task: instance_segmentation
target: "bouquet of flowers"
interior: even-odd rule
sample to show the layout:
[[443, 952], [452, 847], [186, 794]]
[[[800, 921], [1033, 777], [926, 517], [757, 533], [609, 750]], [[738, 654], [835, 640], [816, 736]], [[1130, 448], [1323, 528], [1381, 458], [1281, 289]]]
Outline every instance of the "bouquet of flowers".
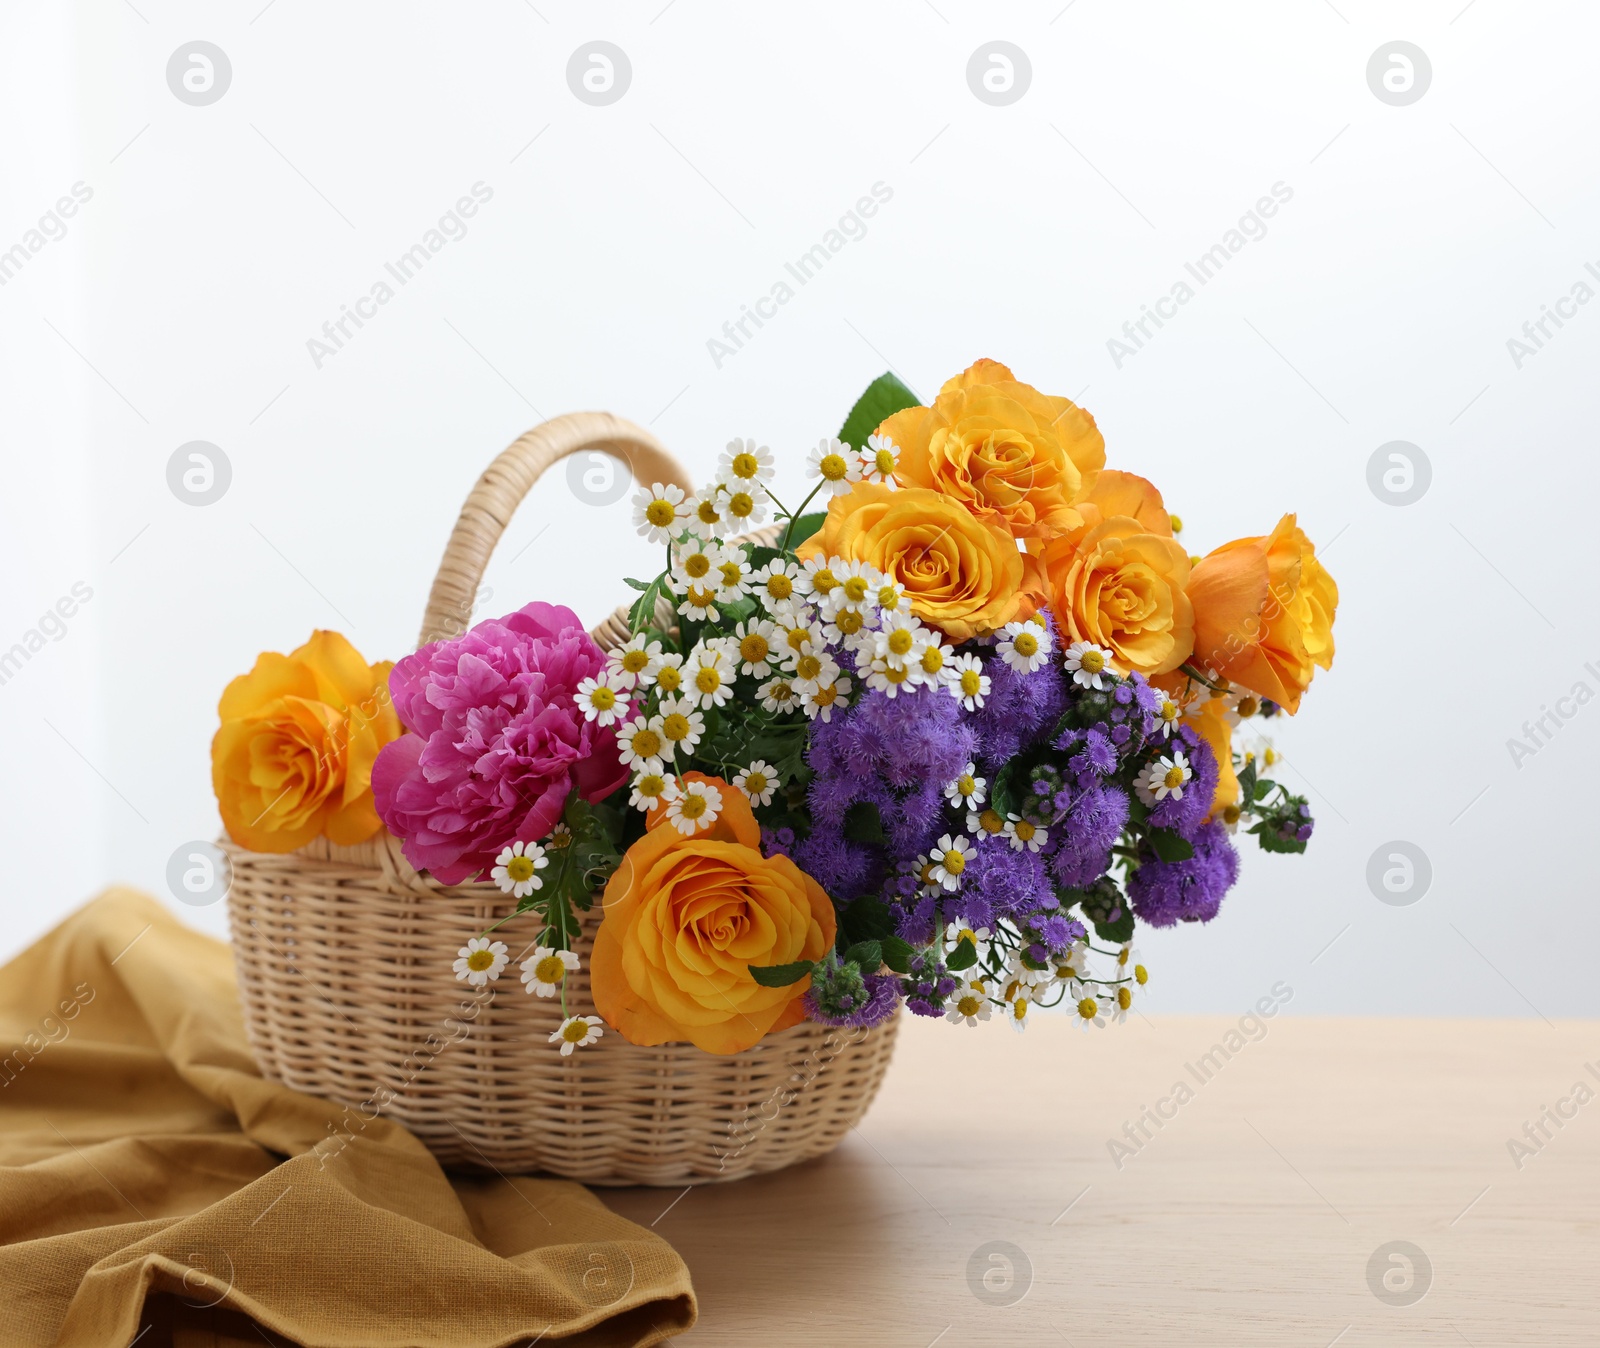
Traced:
[[[1137, 926], [1210, 921], [1237, 877], [1240, 829], [1270, 852], [1303, 852], [1314, 826], [1306, 799], [1266, 775], [1278, 756], [1259, 730], [1296, 711], [1317, 667], [1331, 667], [1337, 588], [1294, 519], [1194, 558], [1178, 540], [1183, 526], [1148, 480], [1105, 467], [1104, 441], [1090, 413], [983, 359], [945, 385], [929, 407], [886, 374], [805, 461], [811, 492], [792, 509], [775, 495], [775, 455], [754, 440], [733, 440], [701, 493], [653, 483], [634, 498], [634, 525], [663, 551], [660, 575], [634, 580], [627, 641], [603, 652], [570, 610], [539, 601], [385, 666], [371, 666], [327, 632], [291, 657], [268, 656], [225, 694], [213, 774], [228, 826], [271, 797], [249, 824], [250, 846], [261, 850], [381, 819], [414, 866], [444, 883], [492, 882], [541, 923], [519, 975], [529, 994], [563, 999], [558, 1051], [568, 1056], [611, 1029], [637, 1045], [686, 1040], [711, 1053], [735, 1053], [805, 1018], [833, 1025], [874, 1026], [900, 1009], [974, 1026], [999, 1014], [1022, 1030], [1033, 1008], [1067, 1003], [1086, 1029], [1125, 1018], [1148, 978], [1133, 946]], [[512, 953], [490, 928], [457, 952], [456, 976], [480, 987], [503, 976]], [[588, 970], [593, 1009], [567, 1006], [583, 913], [602, 905]], [[370, 696], [385, 673], [392, 707]]]

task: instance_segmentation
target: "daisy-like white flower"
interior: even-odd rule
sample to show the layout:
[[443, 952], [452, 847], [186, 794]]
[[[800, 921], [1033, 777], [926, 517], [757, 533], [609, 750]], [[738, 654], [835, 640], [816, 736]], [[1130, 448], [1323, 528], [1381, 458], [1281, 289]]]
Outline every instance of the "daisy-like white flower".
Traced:
[[685, 494], [681, 488], [673, 484], [657, 483], [640, 490], [633, 498], [633, 522], [638, 533], [653, 543], [661, 544], [668, 543], [681, 528], [685, 513]]
[[668, 583], [675, 593], [682, 594], [692, 588], [714, 589], [717, 582], [716, 569], [722, 558], [721, 549], [716, 543], [697, 537], [675, 546], [672, 551], [673, 563], [668, 575]]
[[914, 691], [919, 682], [915, 675], [915, 666], [894, 662], [882, 656], [875, 656], [871, 661], [866, 676], [866, 684], [870, 689], [882, 692], [892, 701], [902, 689]]
[[834, 438], [823, 438], [808, 456], [806, 463], [806, 476], [820, 479], [822, 492], [834, 496], [848, 493], [852, 484], [861, 478], [860, 462], [849, 446]]
[[922, 644], [926, 639], [921, 623], [908, 613], [892, 612], [880, 615], [879, 627], [873, 638], [873, 653], [891, 664], [903, 667], [914, 666], [920, 658]]
[[1243, 811], [1238, 803], [1234, 802], [1224, 806], [1216, 817], [1230, 835], [1236, 834], [1238, 825], [1243, 815]]
[[1242, 746], [1242, 752], [1246, 762], [1257, 761], [1264, 767], [1273, 768], [1283, 759], [1268, 736], [1257, 736]]
[[661, 642], [649, 639], [648, 634], [642, 633], [632, 637], [629, 641], [611, 650], [607, 656], [607, 673], [613, 676], [610, 681], [614, 687], [625, 690], [649, 684], [648, 670], [652, 660], [661, 653]]
[[712, 580], [715, 582], [717, 599], [723, 603], [732, 603], [749, 593], [751, 572], [746, 550], [739, 544], [729, 544], [723, 546]]
[[876, 608], [883, 614], [910, 614], [911, 604], [903, 584], [891, 577], [881, 577], [873, 596]]
[[947, 833], [940, 838], [938, 845], [930, 851], [929, 858], [934, 868], [934, 877], [946, 891], [953, 891], [959, 886], [961, 877], [970, 861], [976, 856], [976, 849], [966, 837], [954, 836]]
[[1037, 852], [1048, 843], [1048, 833], [1046, 828], [1038, 826], [1025, 819], [1012, 815], [1006, 823], [1004, 832], [1013, 850]]
[[520, 899], [543, 887], [543, 879], [536, 873], [548, 866], [549, 860], [543, 847], [536, 842], [515, 841], [503, 849], [496, 857], [496, 863], [491, 872], [491, 878], [503, 892]]
[[729, 442], [719, 458], [717, 472], [719, 477], [731, 487], [735, 484], [765, 484], [775, 477], [774, 457], [771, 450], [752, 439], [735, 438]]
[[723, 506], [729, 522], [730, 532], [743, 533], [759, 526], [766, 517], [768, 497], [765, 487], [759, 483], [745, 483], [735, 480], [725, 484], [726, 494], [723, 499]]
[[982, 707], [991, 689], [991, 677], [983, 672], [982, 662], [973, 654], [963, 654], [948, 660], [946, 667], [952, 672], [948, 675], [950, 691], [967, 711], [972, 711]]
[[702, 643], [692, 650], [683, 669], [685, 681], [684, 698], [706, 710], [725, 704], [732, 697], [734, 681], [734, 669], [725, 649], [719, 645]]
[[620, 726], [617, 732], [617, 743], [620, 762], [638, 772], [661, 774], [665, 763], [674, 756], [674, 746], [663, 737], [660, 716], [648, 719], [641, 715]]
[[680, 749], [687, 757], [698, 744], [704, 733], [704, 717], [696, 707], [697, 696], [691, 695], [675, 698], [664, 698], [660, 704], [658, 718], [662, 737], [672, 751], [662, 756], [675, 758]]
[[848, 676], [836, 673], [832, 679], [824, 682], [819, 681], [801, 695], [801, 706], [808, 719], [830, 722], [834, 709], [842, 710], [849, 706], [852, 681]]
[[1155, 693], [1157, 701], [1155, 713], [1159, 730], [1163, 738], [1169, 738], [1176, 730], [1182, 715], [1180, 704], [1164, 691], [1156, 688]]
[[529, 994], [547, 998], [556, 995], [569, 972], [575, 972], [579, 967], [579, 959], [575, 952], [541, 945], [521, 963], [521, 980]]
[[682, 669], [684, 658], [681, 653], [668, 651], [653, 654], [645, 672], [645, 681], [654, 684], [663, 696], [675, 695], [681, 688], [683, 680]]
[[846, 608], [869, 613], [875, 604], [876, 592], [885, 578], [869, 563], [849, 561], [834, 567], [840, 583], [828, 596], [829, 605], [835, 613]]
[[603, 1023], [600, 1016], [569, 1016], [549, 1037], [548, 1042], [560, 1044], [561, 1056], [570, 1056], [575, 1049], [594, 1044], [604, 1033]]
[[1048, 662], [1049, 652], [1045, 645], [1045, 631], [1032, 622], [1013, 622], [1005, 625], [1002, 638], [997, 645], [998, 652], [1007, 665], [1019, 673], [1030, 674]]
[[867, 629], [867, 615], [862, 609], [841, 606], [836, 609], [822, 631], [823, 638], [831, 646], [847, 645], [854, 647], [858, 641], [870, 638], [871, 634]]
[[1136, 780], [1135, 785], [1139, 797], [1145, 804], [1150, 805], [1165, 799], [1169, 794], [1180, 801], [1183, 797], [1184, 786], [1194, 775], [1183, 752], [1179, 750], [1168, 756], [1163, 756], [1147, 767]]
[[1137, 963], [1140, 952], [1132, 946], [1131, 942], [1126, 942], [1121, 944], [1116, 955], [1115, 960], [1118, 979], [1130, 977], [1130, 966]]
[[452, 964], [458, 981], [467, 981], [471, 986], [481, 987], [498, 978], [508, 961], [509, 953], [505, 943], [491, 940], [487, 937], [474, 937], [458, 950], [458, 957]]
[[981, 832], [992, 836], [1002, 834], [1005, 829], [1005, 819], [991, 807], [980, 811], [969, 811], [966, 820], [967, 831], [975, 836]]
[[1112, 997], [1112, 1019], [1117, 1023], [1124, 1023], [1133, 1003], [1133, 995], [1131, 990], [1126, 984], [1117, 988]]
[[572, 839], [571, 829], [564, 823], [559, 822], [553, 826], [545, 845], [548, 851], [560, 851], [571, 845]]
[[799, 568], [793, 563], [780, 558], [775, 558], [753, 572], [749, 579], [751, 592], [758, 596], [770, 612], [780, 612], [792, 607], [799, 597], [796, 585], [796, 578]]
[[697, 621], [705, 621], [716, 617], [717, 591], [713, 588], [691, 585], [686, 589], [684, 599], [678, 606], [677, 610], [679, 614]]
[[815, 610], [808, 605], [800, 605], [777, 615], [774, 619], [775, 643], [780, 661], [785, 662], [791, 661], [795, 655], [808, 647], [820, 647], [823, 643], [822, 627], [816, 621]]
[[[945, 934], [952, 949], [964, 939], [970, 941], [976, 950], [981, 943], [990, 939], [991, 931], [985, 926], [974, 929], [965, 927], [958, 923], [952, 922], [947, 924]], [[984, 982], [986, 991], [986, 980], [977, 978], [976, 982]]]
[[776, 629], [770, 621], [752, 618], [738, 623], [732, 636], [733, 660], [741, 674], [761, 679], [768, 677], [777, 658], [775, 651]]
[[1102, 691], [1109, 686], [1109, 680], [1112, 676], [1110, 651], [1087, 641], [1077, 641], [1067, 648], [1064, 666], [1077, 686]]
[[867, 448], [859, 453], [861, 480], [888, 485], [891, 489], [896, 486], [895, 471], [897, 467], [899, 449], [890, 437], [878, 434], [868, 436]]
[[791, 681], [796, 691], [802, 696], [822, 683], [830, 682], [839, 673], [839, 667], [821, 646], [806, 646], [789, 661]]
[[726, 514], [724, 494], [719, 483], [714, 483], [703, 492], [688, 499], [685, 503], [687, 529], [697, 537], [707, 540], [718, 539], [730, 531], [731, 523]]
[[1080, 1028], [1086, 1031], [1092, 1028], [1105, 1028], [1110, 999], [1103, 996], [1094, 996], [1086, 995], [1079, 1000], [1076, 1006], [1076, 1013]]
[[960, 809], [973, 809], [983, 804], [986, 799], [986, 779], [976, 775], [976, 764], [969, 761], [961, 773], [944, 787], [944, 795], [951, 806]]
[[676, 777], [659, 771], [647, 771], [637, 775], [633, 781], [629, 802], [631, 807], [647, 812], [659, 805], [675, 787]]
[[758, 759], [740, 770], [733, 780], [733, 786], [746, 796], [752, 806], [769, 804], [779, 783], [778, 775], [773, 767], [763, 760]]
[[971, 1028], [991, 1018], [991, 1008], [988, 999], [970, 988], [959, 992], [950, 1001], [947, 1007], [945, 1018], [952, 1024], [966, 1023]]
[[798, 593], [805, 597], [813, 597], [820, 602], [825, 602], [840, 582], [842, 572], [847, 563], [842, 559], [826, 557], [819, 555], [806, 559], [795, 577], [795, 586]]
[[719, 789], [706, 782], [678, 782], [667, 798], [667, 819], [681, 834], [690, 835], [713, 825], [721, 809], [723, 798]]
[[1029, 999], [1025, 997], [1018, 997], [1007, 1003], [1006, 1018], [1013, 1029], [1019, 1032], [1024, 1032], [1027, 1027], [1027, 1016], [1030, 1003]]
[[932, 631], [925, 629], [925, 644], [917, 661], [918, 674], [922, 682], [932, 685], [948, 684], [956, 672], [951, 663], [953, 656], [952, 650]]
[[593, 721], [603, 727], [611, 725], [627, 713], [629, 706], [629, 694], [620, 690], [614, 681], [616, 677], [607, 668], [597, 677], [587, 677], [578, 684], [575, 700], [587, 720]]
[[770, 713], [779, 713], [795, 710], [800, 704], [800, 697], [789, 678], [780, 675], [770, 679], [756, 690], [764, 710]]

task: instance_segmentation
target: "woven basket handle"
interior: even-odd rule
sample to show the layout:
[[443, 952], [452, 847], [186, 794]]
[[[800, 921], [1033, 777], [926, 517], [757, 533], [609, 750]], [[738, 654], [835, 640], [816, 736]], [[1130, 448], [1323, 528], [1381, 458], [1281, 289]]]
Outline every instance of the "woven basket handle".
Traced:
[[535, 482], [553, 465], [575, 452], [603, 451], [625, 462], [637, 483], [672, 483], [692, 492], [690, 473], [649, 431], [610, 413], [588, 412], [561, 415], [529, 430], [505, 449], [484, 472], [468, 496], [450, 538], [431, 589], [418, 645], [460, 634], [470, 622], [473, 602], [490, 556], [515, 511]]

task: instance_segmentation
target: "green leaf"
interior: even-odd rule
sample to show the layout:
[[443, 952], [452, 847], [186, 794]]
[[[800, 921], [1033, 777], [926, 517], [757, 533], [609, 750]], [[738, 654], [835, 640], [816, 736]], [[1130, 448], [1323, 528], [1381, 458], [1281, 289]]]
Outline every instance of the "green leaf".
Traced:
[[773, 966], [747, 966], [753, 979], [762, 986], [776, 988], [786, 988], [811, 974], [815, 966], [813, 961], [803, 960], [792, 963]]
[[757, 612], [758, 604], [754, 598], [746, 596], [728, 603], [720, 603], [717, 608], [724, 623], [731, 625], [750, 618]]
[[1281, 835], [1272, 821], [1264, 820], [1248, 831], [1251, 835], [1256, 836], [1261, 849], [1270, 853], [1287, 854], [1300, 854], [1306, 851], [1307, 843], [1296, 838], [1287, 838]]
[[646, 586], [630, 610], [628, 620], [630, 630], [635, 633], [642, 631], [654, 624], [657, 602], [660, 596], [669, 592], [667, 585], [667, 573], [664, 572]]
[[1103, 941], [1120, 945], [1130, 940], [1134, 931], [1134, 916], [1125, 901], [1118, 920], [1111, 923], [1094, 923], [1096, 933]]
[[859, 898], [845, 908], [840, 921], [840, 935], [845, 945], [872, 940], [883, 941], [891, 939], [894, 928], [894, 918], [889, 906], [880, 899], [868, 896]]
[[878, 806], [870, 801], [859, 801], [850, 807], [845, 817], [843, 832], [845, 838], [852, 841], [869, 844], [884, 845], [886, 839]]
[[1262, 802], [1271, 791], [1275, 789], [1277, 784], [1269, 779], [1261, 779], [1255, 783], [1253, 797], [1255, 802]]
[[647, 590], [652, 582], [643, 581], [629, 577], [624, 577], [624, 583], [637, 591], [643, 591]]
[[894, 972], [904, 974], [908, 973], [910, 960], [915, 953], [915, 948], [910, 943], [895, 935], [888, 935], [882, 939], [881, 943], [883, 963]]
[[882, 948], [880, 942], [875, 939], [854, 944], [845, 951], [843, 957], [845, 961], [857, 963], [864, 974], [876, 973], [882, 962]]
[[796, 549], [820, 530], [827, 518], [826, 512], [816, 512], [796, 517], [788, 536], [788, 546], [791, 551]]
[[1152, 850], [1160, 861], [1170, 863], [1180, 862], [1192, 858], [1194, 853], [1193, 845], [1175, 831], [1170, 829], [1152, 829], [1147, 836]]
[[952, 952], [945, 960], [946, 968], [952, 972], [959, 972], [973, 966], [978, 960], [975, 944], [968, 937], [962, 937]]
[[1255, 794], [1257, 783], [1257, 761], [1252, 757], [1238, 774], [1238, 778], [1241, 802], [1247, 805], [1257, 798]]
[[752, 570], [759, 570], [770, 562], [784, 556], [778, 548], [763, 546], [751, 546], [749, 559]]
[[862, 448], [884, 420], [898, 411], [920, 405], [916, 396], [895, 374], [886, 372], [871, 383], [852, 408], [839, 433], [839, 439], [857, 449]]

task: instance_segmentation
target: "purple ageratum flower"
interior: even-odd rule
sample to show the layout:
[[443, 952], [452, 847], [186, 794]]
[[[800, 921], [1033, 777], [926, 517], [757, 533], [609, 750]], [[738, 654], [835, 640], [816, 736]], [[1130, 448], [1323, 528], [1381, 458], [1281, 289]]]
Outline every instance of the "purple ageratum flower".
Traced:
[[1217, 914], [1221, 901], [1238, 876], [1238, 857], [1222, 824], [1213, 822], [1198, 829], [1193, 838], [1194, 855], [1186, 861], [1167, 863], [1152, 858], [1142, 861], [1129, 882], [1129, 893], [1136, 917], [1154, 926], [1170, 926], [1180, 921], [1209, 921]]
[[1175, 829], [1181, 836], [1191, 839], [1209, 815], [1219, 778], [1219, 768], [1214, 753], [1204, 739], [1188, 726], [1182, 726], [1160, 753], [1167, 754], [1182, 749], [1194, 775], [1184, 786], [1181, 800], [1173, 793], [1151, 807], [1149, 821], [1154, 827]]
[[[1031, 673], [1020, 673], [996, 655], [986, 660], [984, 671], [991, 678], [991, 691], [983, 707], [966, 717], [977, 737], [976, 756], [995, 769], [1029, 745], [1040, 731], [1055, 724], [1067, 707], [1067, 687], [1059, 666], [1052, 660]], [[1053, 639], [1044, 649], [1053, 649]]]
[[975, 854], [962, 874], [960, 887], [943, 902], [947, 918], [959, 918], [969, 928], [992, 927], [998, 920], [1058, 904], [1042, 855], [1025, 850], [1015, 850], [1003, 836], [982, 834], [975, 842]]
[[552, 830], [574, 788], [589, 802], [601, 800], [627, 780], [627, 770], [619, 761], [614, 730], [586, 721], [574, 698], [580, 681], [602, 671], [606, 658], [570, 609], [537, 601], [506, 617], [479, 623], [462, 636], [432, 643], [397, 662], [388, 680], [394, 704], [407, 733], [383, 748], [374, 765], [372, 781], [377, 811], [413, 866], [448, 884], [461, 883], [493, 867], [496, 854], [510, 842], [544, 837]]
[[1068, 888], [1085, 888], [1107, 871], [1111, 862], [1111, 849], [1121, 836], [1129, 815], [1129, 801], [1125, 792], [1114, 786], [1095, 786], [1083, 791], [1053, 831], [1052, 840], [1058, 844], [1050, 866], [1058, 882]]
[[853, 990], [835, 998], [831, 1015], [822, 1004], [823, 999], [815, 987], [806, 993], [804, 1005], [808, 1018], [823, 1024], [844, 1027], [866, 1028], [877, 1025], [890, 1018], [898, 1009], [902, 999], [901, 979], [891, 974], [873, 974], [860, 977], [860, 990]]

